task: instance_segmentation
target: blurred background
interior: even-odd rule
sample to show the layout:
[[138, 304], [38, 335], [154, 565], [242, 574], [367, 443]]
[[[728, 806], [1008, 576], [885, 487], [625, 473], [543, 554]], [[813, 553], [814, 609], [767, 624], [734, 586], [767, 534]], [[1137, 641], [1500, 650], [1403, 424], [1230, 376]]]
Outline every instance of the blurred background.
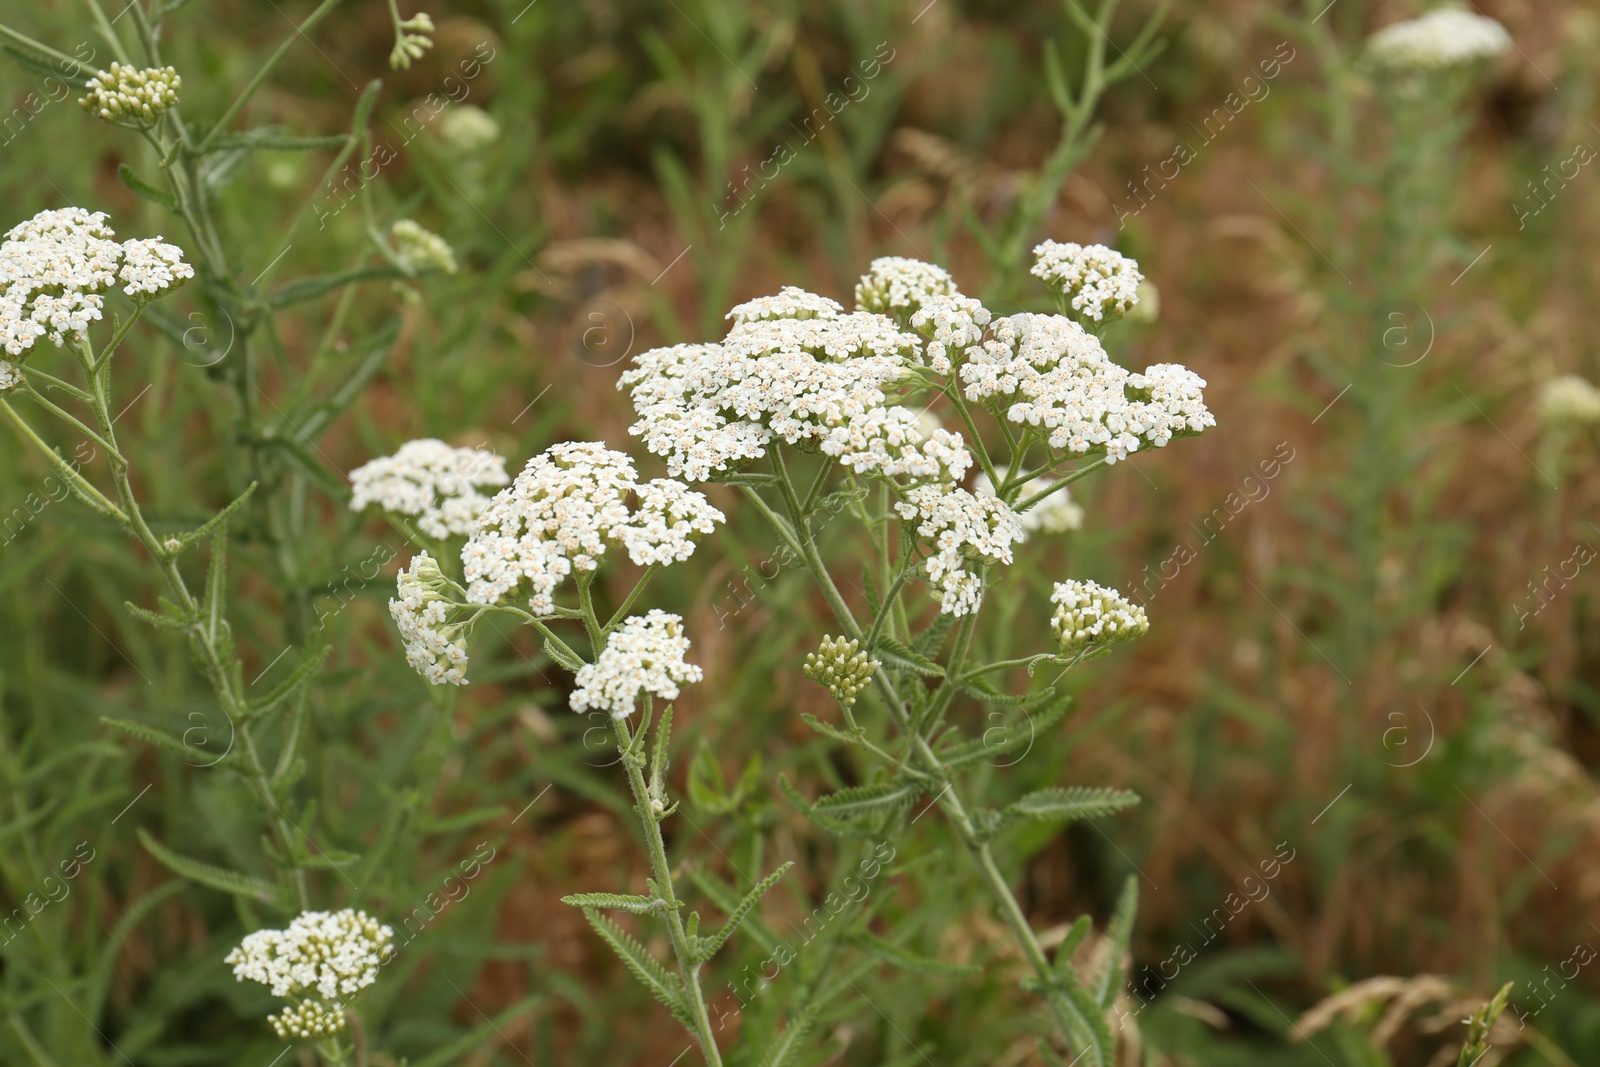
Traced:
[[[464, 899], [436, 908], [372, 998], [373, 1063], [669, 1065], [682, 1036], [558, 897], [643, 878], [607, 738], [574, 713], [531, 638], [480, 632], [472, 686], [445, 703], [405, 666], [384, 605], [409, 550], [396, 532], [344, 509], [346, 471], [417, 436], [494, 448], [515, 466], [559, 439], [625, 441], [632, 410], [615, 385], [630, 356], [658, 345], [720, 337], [727, 307], [791, 283], [843, 300], [876, 255], [936, 260], [993, 307], [1048, 309], [1026, 259], [1039, 239], [1106, 243], [1137, 259], [1154, 291], [1107, 343], [1125, 365], [1182, 362], [1205, 377], [1217, 428], [1082, 483], [1083, 529], [1030, 542], [1014, 600], [1037, 604], [1052, 579], [1072, 575], [1143, 593], [1152, 632], [1083, 673], [1073, 712], [997, 778], [1132, 787], [1146, 802], [1116, 818], [1018, 837], [1006, 855], [1034, 925], [1059, 937], [1081, 912], [1104, 922], [1128, 873], [1141, 880], [1123, 1062], [1157, 1065], [1454, 1064], [1465, 1015], [1507, 981], [1518, 982], [1487, 1063], [1600, 1064], [1600, 796], [1600, 622], [1596, 424], [1553, 416], [1540, 397], [1558, 375], [1600, 376], [1592, 333], [1600, 216], [1594, 96], [1600, 12], [1581, 0], [1478, 0], [1512, 35], [1514, 50], [1447, 87], [1383, 83], [1360, 58], [1368, 34], [1423, 9], [1413, 0], [1122, 2], [1103, 33], [1109, 63], [1159, 15], [1158, 42], [1097, 101], [1098, 134], [1067, 143], [1049, 81], [1049, 49], [1074, 85], [1098, 29], [1061, 0], [430, 0], [435, 46], [408, 70], [391, 72], [387, 5], [347, 0], [291, 51], [247, 109], [248, 124], [313, 138], [342, 133], [366, 83], [382, 77], [368, 152], [240, 150], [208, 173], [241, 286], [361, 266], [372, 204], [443, 234], [461, 270], [425, 284], [375, 282], [274, 319], [257, 383], [268, 445], [241, 440], [215, 365], [236, 327], [187, 290], [166, 311], [177, 332], [140, 327], [118, 385], [135, 473], [154, 514], [191, 523], [236, 495], [242, 449], [278, 448], [308, 525], [289, 573], [270, 569], [278, 544], [245, 531], [233, 569], [237, 643], [258, 671], [310, 632], [335, 647], [315, 697], [303, 824], [325, 849], [372, 850], [354, 879], [319, 873], [319, 894], [398, 920], [472, 856], [492, 852]], [[105, 716], [194, 730], [191, 744], [225, 744], [185, 648], [122, 611], [155, 595], [136, 549], [42, 487], [48, 468], [10, 435], [0, 438], [0, 669], [3, 891], [9, 909], [82, 841], [95, 855], [28, 937], [1, 945], [5, 1063], [269, 1064], [280, 1048], [260, 1021], [266, 996], [236, 985], [220, 958], [253, 919], [222, 895], [175, 881], [140, 845], [138, 831], [229, 867], [257, 866], [259, 826], [231, 785], [103, 726]], [[810, 912], [838, 847], [796, 816], [773, 779], [840, 776], [799, 715], [829, 706], [799, 670], [827, 615], [728, 493], [732, 524], [654, 592], [685, 619], [707, 679], [679, 704], [689, 823], [672, 848], [726, 874], [762, 854], [802, 864], [767, 907], [772, 929]], [[906, 840], [887, 913], [919, 914], [921, 952], [981, 968], [976, 976], [887, 973], [870, 998], [832, 1007], [803, 1063], [1024, 1065], [1044, 1062], [1000, 924], [929, 818]], [[149, 147], [88, 121], [63, 83], [9, 61], [0, 68], [0, 192], [7, 225], [65, 203], [109, 211], [121, 234], [187, 239], [177, 218], [118, 179], [119, 163], [153, 173]], [[185, 112], [211, 120], [313, 6], [300, 0], [198, 0], [167, 5], [163, 57], [183, 72]], [[98, 67], [115, 58], [104, 28], [80, 4], [54, 0], [4, 14], [24, 33]], [[311, 400], [365, 362], [366, 339], [399, 330], [356, 401], [308, 438], [296, 432]], [[1021, 612], [1007, 624], [1036, 639], [1044, 618]], [[855, 566], [842, 534], [829, 547], [839, 568]]]

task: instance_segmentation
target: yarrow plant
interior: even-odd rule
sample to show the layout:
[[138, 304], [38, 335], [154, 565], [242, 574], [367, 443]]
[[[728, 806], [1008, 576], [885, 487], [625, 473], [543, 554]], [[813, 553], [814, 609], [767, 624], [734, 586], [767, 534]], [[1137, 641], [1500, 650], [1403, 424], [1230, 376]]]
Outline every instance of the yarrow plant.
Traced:
[[[1027, 987], [1043, 997], [1067, 1050], [1108, 1065], [1115, 1045], [1108, 1020], [1124, 950], [1104, 954], [1099, 974], [1082, 975], [1065, 954], [1049, 959], [990, 851], [997, 834], [1022, 819], [1068, 820], [1109, 814], [1135, 800], [1123, 790], [1046, 789], [993, 809], [962, 785], [959, 769], [990, 751], [959, 725], [965, 702], [1018, 706], [1044, 725], [1065, 713], [1062, 672], [1148, 630], [1145, 611], [1091, 580], [1056, 583], [1050, 620], [1056, 646], [1015, 659], [979, 661], [980, 613], [1030, 531], [1062, 531], [1082, 524], [1067, 486], [1095, 470], [1214, 426], [1198, 374], [1170, 363], [1132, 373], [1111, 361], [1092, 329], [1133, 304], [1140, 276], [1134, 261], [1054, 243], [1041, 246], [1036, 273], [1058, 287], [1065, 314], [999, 316], [959, 290], [950, 274], [936, 265], [898, 258], [877, 259], [856, 287], [856, 309], [794, 287], [733, 307], [723, 339], [642, 352], [620, 378], [638, 416], [629, 431], [666, 464], [669, 477], [642, 481], [631, 458], [598, 442], [565, 442], [536, 457], [475, 518], [460, 553], [462, 583], [447, 580], [425, 555], [403, 573], [394, 610], [412, 663], [433, 683], [460, 682], [468, 614], [506, 612], [544, 635], [546, 654], [575, 675], [571, 707], [610, 715], [653, 872], [646, 895], [587, 893], [570, 897], [627, 965], [695, 1036], [707, 1063], [722, 1063], [698, 975], [784, 869], [756, 883], [715, 938], [697, 935], [698, 914], [684, 924], [659, 825], [676, 810], [662, 778], [672, 708], [661, 713], [650, 757], [643, 753], [656, 702], [672, 701], [699, 679], [682, 617], [657, 609], [631, 614], [656, 570], [688, 558], [725, 517], [693, 485], [715, 481], [737, 489], [816, 582], [839, 628], [806, 657], [803, 670], [838, 703], [843, 728], [808, 718], [814, 728], [883, 762], [869, 784], [815, 800], [790, 796], [822, 828], [887, 839], [901, 830], [905, 808], [921, 793], [932, 794], [1034, 972]], [[866, 570], [875, 590], [854, 603], [842, 593], [821, 554], [817, 521], [835, 497], [851, 502], [877, 557]], [[645, 572], [609, 615], [595, 604], [596, 575], [617, 545]], [[657, 916], [665, 923], [677, 968], [671, 973], [601, 911]], [[1041, 662], [1057, 665], [1054, 681], [1013, 695], [997, 688], [1022, 667], [1030, 679]], [[1130, 884], [1113, 926], [1125, 940], [1135, 898]], [[581, 622], [589, 648], [584, 656], [556, 631]], [[1064, 264], [1072, 255], [1091, 265], [1072, 275]]]

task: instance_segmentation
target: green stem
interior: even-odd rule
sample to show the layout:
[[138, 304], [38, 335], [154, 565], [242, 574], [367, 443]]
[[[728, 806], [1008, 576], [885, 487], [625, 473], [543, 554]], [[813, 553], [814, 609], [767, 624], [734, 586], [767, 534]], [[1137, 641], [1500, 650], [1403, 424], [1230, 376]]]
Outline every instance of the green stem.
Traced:
[[706, 1000], [701, 989], [699, 976], [702, 965], [691, 943], [680, 913], [682, 905], [676, 897], [665, 845], [660, 829], [660, 817], [654, 807], [643, 773], [644, 757], [629, 730], [626, 718], [618, 718], [616, 722], [619, 755], [626, 769], [643, 840], [648, 854], [657, 892], [666, 906], [663, 915], [682, 979], [693, 1025], [692, 1029], [708, 1067], [721, 1067], [722, 1061], [712, 1030]]
[[228, 128], [249, 100], [282, 61], [298, 38], [305, 36], [336, 7], [340, 0], [325, 0], [297, 27], [295, 32], [285, 39], [246, 85], [230, 106], [211, 128], [192, 153], [196, 156], [203, 156], [217, 137]]

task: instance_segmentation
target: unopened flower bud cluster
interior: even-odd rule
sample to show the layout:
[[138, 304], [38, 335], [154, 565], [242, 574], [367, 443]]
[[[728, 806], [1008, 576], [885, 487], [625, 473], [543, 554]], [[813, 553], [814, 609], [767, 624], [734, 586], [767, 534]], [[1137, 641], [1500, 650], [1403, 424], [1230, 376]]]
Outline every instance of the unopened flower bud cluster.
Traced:
[[408, 69], [414, 60], [422, 58], [433, 43], [429, 35], [435, 31], [435, 25], [428, 13], [419, 13], [411, 18], [395, 22], [395, 43], [389, 58], [392, 69]]
[[1100, 647], [1142, 636], [1149, 630], [1148, 617], [1142, 607], [1130, 602], [1115, 590], [1090, 581], [1069, 580], [1055, 585], [1051, 600], [1057, 606], [1052, 619], [1052, 627], [1064, 656], [1094, 647]]
[[806, 677], [827, 688], [830, 694], [844, 707], [852, 707], [858, 694], [869, 686], [873, 674], [882, 664], [860, 649], [859, 641], [842, 637], [826, 636], [816, 651], [807, 654], [803, 671]]
[[455, 274], [458, 268], [454, 252], [444, 238], [426, 229], [411, 219], [400, 219], [393, 224], [390, 231], [390, 240], [397, 258], [406, 271], [415, 275], [434, 273]]
[[173, 67], [139, 69], [113, 62], [109, 70], [99, 72], [87, 83], [85, 96], [79, 100], [80, 106], [87, 112], [108, 123], [146, 128], [154, 126], [164, 112], [177, 104], [182, 80]]

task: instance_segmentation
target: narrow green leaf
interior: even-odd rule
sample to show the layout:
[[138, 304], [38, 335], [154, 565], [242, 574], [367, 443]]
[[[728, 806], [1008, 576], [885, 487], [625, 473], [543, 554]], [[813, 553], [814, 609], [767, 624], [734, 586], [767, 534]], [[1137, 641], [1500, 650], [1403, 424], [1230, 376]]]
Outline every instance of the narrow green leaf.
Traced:
[[863, 931], [852, 936], [852, 942], [862, 947], [872, 954], [897, 967], [915, 973], [943, 977], [957, 977], [979, 973], [983, 969], [979, 966], [955, 964], [915, 954], [870, 933]]
[[889, 813], [911, 804], [921, 792], [921, 787], [901, 781], [847, 788], [818, 799], [811, 807], [814, 811], [832, 819], [854, 819]]
[[267, 296], [264, 303], [267, 308], [275, 310], [312, 300], [349, 285], [368, 280], [393, 279], [404, 277], [395, 267], [372, 265], [298, 279], [285, 285]]
[[545, 654], [554, 662], [570, 672], [575, 673], [585, 665], [583, 660], [576, 655], [565, 643], [551, 640], [547, 638], [543, 646]]
[[820, 1010], [820, 1004], [813, 1002], [791, 1020], [768, 1050], [760, 1063], [760, 1067], [787, 1067], [796, 1057], [817, 1020]]
[[168, 849], [153, 838], [141, 827], [136, 832], [145, 849], [157, 860], [175, 873], [192, 881], [229, 893], [272, 905], [278, 904], [278, 892], [276, 888], [257, 878], [183, 856]]
[[1507, 1007], [1509, 995], [1515, 983], [1507, 982], [1490, 1001], [1472, 1014], [1468, 1020], [1468, 1034], [1458, 1060], [1458, 1067], [1472, 1067], [1489, 1051], [1488, 1035], [1494, 1024]]
[[332, 651], [332, 645], [324, 645], [308, 654], [295, 668], [291, 674], [260, 699], [250, 702], [248, 712], [251, 720], [265, 715], [291, 697], [316, 674]]
[[721, 930], [707, 939], [697, 955], [699, 963], [709, 960], [723, 947], [745, 918], [767, 892], [793, 867], [795, 863], [791, 861], [785, 863], [750, 889], [736, 907]]
[[283, 133], [281, 127], [273, 126], [219, 136], [212, 144], [217, 150], [238, 148], [289, 151], [308, 151], [343, 147], [349, 138], [348, 133], [324, 136], [296, 136]]
[[580, 908], [607, 909], [619, 910], [642, 915], [656, 914], [665, 911], [665, 902], [658, 898], [627, 894], [599, 893], [580, 893], [561, 897], [563, 903]]
[[809, 713], [802, 713], [800, 717], [812, 730], [840, 742], [852, 745], [859, 745], [861, 735], [865, 731], [851, 732], [843, 731], [817, 718]]
[[679, 978], [672, 975], [631, 936], [608, 919], [592, 909], [584, 908], [584, 915], [591, 925], [639, 981], [685, 1025], [691, 1025]]
[[944, 670], [921, 653], [904, 645], [887, 635], [880, 635], [869, 654], [880, 660], [888, 667], [904, 670], [931, 677], [944, 677]]
[[1140, 798], [1131, 791], [1107, 787], [1053, 787], [1029, 793], [1001, 811], [1002, 825], [1026, 818], [1044, 821], [1071, 821], [1103, 817], [1137, 804]]
[[140, 197], [170, 210], [176, 210], [176, 201], [172, 195], [140, 177], [125, 163], [119, 163], [117, 173], [123, 184]]
[[179, 537], [180, 547], [179, 551], [192, 545], [209, 536], [222, 524], [229, 520], [234, 513], [253, 495], [258, 483], [252, 482], [239, 496], [196, 529]]
[[660, 721], [657, 725], [650, 758], [648, 788], [650, 796], [664, 801], [664, 779], [668, 758], [673, 711], [673, 707], [670, 703], [663, 711]]
[[128, 735], [181, 756], [195, 766], [215, 766], [220, 764], [232, 767], [240, 765], [239, 759], [231, 752], [219, 759], [212, 753], [204, 749], [189, 745], [180, 739], [160, 729], [133, 721], [107, 717], [102, 717], [103, 722]]
[[162, 613], [152, 611], [140, 607], [130, 602], [125, 602], [124, 607], [133, 617], [158, 629], [169, 631], [185, 631], [192, 625], [192, 620], [185, 619]]
[[1137, 914], [1139, 894], [1137, 876], [1131, 875], [1127, 878], [1107, 930], [1105, 942], [1107, 954], [1100, 971], [1092, 981], [1090, 992], [1105, 1011], [1109, 1011], [1121, 986], [1134, 922]]

